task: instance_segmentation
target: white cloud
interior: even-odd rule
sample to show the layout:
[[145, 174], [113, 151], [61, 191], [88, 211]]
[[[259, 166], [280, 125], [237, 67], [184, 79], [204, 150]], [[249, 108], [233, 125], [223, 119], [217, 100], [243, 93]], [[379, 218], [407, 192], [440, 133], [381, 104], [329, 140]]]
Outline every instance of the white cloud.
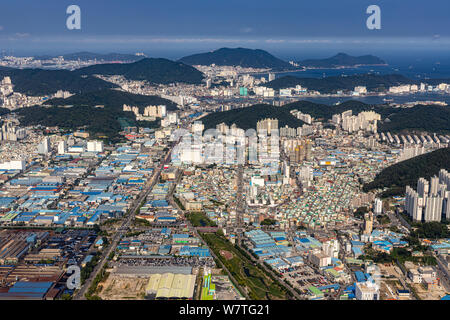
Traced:
[[201, 43], [223, 45], [250, 45], [257, 46], [263, 44], [275, 45], [279, 44], [288, 45], [296, 45], [357, 44], [384, 45], [388, 44], [403, 45], [422, 45], [426, 43], [436, 43], [450, 45], [450, 37], [440, 37], [435, 39], [428, 37], [407, 38], [397, 37], [363, 38], [365, 37], [353, 38], [349, 37], [345, 38], [278, 38], [265, 38], [259, 37], [253, 38], [241, 37], [165, 37], [125, 35], [117, 36], [97, 36], [93, 35], [87, 36], [37, 36], [26, 33], [18, 33], [9, 35], [3, 34], [0, 37], [0, 41], [23, 41], [37, 43], [72, 43], [89, 44], [93, 43], [116, 44], [192, 44]]
[[4, 28], [4, 27], [0, 25], [0, 30], [1, 32]]
[[249, 33], [253, 32], [253, 28], [249, 27], [243, 27], [245, 28], [241, 28], [240, 31], [242, 33]]
[[21, 38], [29, 37], [31, 35], [28, 33], [15, 33], [15, 35], [16, 37]]

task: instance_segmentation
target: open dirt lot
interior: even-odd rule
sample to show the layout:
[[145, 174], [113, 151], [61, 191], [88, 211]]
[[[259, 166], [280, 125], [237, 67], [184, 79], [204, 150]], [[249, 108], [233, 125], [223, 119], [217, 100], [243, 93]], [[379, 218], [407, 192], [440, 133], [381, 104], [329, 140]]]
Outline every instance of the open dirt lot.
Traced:
[[99, 285], [102, 285], [102, 289], [99, 295], [102, 299], [107, 300], [131, 300], [144, 299], [145, 293], [145, 289], [148, 283], [149, 278], [135, 277], [125, 277], [114, 275], [110, 275], [105, 282]]

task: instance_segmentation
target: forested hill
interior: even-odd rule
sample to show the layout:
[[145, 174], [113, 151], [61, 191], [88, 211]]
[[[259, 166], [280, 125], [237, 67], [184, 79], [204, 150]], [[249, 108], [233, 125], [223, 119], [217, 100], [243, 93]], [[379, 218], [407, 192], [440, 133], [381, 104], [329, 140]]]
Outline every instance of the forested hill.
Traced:
[[122, 64], [117, 64], [113, 63], [109, 64], [99, 64], [78, 69], [72, 72], [79, 75], [94, 75], [98, 74], [107, 76], [112, 75], [120, 75], [130, 80], [140, 81], [144, 80], [150, 83], [155, 84], [186, 83], [191, 84], [200, 84], [203, 79], [203, 73], [192, 67], [183, 63], [160, 58], [145, 58], [134, 63]]
[[395, 74], [386, 75], [364, 74], [357, 74], [359, 75], [345, 76], [334, 76], [322, 78], [303, 78], [292, 76], [284, 76], [267, 83], [265, 86], [277, 90], [285, 88], [291, 88], [300, 85], [307, 88], [310, 90], [315, 90], [324, 93], [335, 93], [340, 90], [347, 91], [352, 91], [357, 86], [366, 86], [369, 91], [386, 91], [389, 87], [404, 84], [414, 84], [417, 82], [401, 75]]
[[136, 121], [135, 113], [123, 111], [123, 104], [140, 107], [141, 114], [145, 106], [165, 104], [168, 110], [173, 110], [177, 109], [176, 104], [168, 100], [155, 96], [151, 96], [137, 95], [126, 92], [115, 90], [99, 90], [101, 91], [91, 92], [84, 94], [75, 95], [66, 99], [53, 99], [46, 102], [46, 106], [38, 106], [20, 109], [13, 111], [18, 114], [21, 125], [26, 126], [39, 126], [50, 127], [57, 126], [63, 129], [72, 130], [84, 129], [89, 132], [93, 137], [107, 137], [111, 140], [115, 140], [120, 139], [119, 133], [125, 125], [132, 126], [153, 127], [158, 126], [159, 121], [152, 122], [146, 121]]
[[450, 134], [450, 108], [446, 106], [433, 105], [429, 106], [421, 105], [417, 105], [411, 108], [391, 108], [382, 115], [384, 121], [380, 122], [378, 127], [380, 132], [403, 133], [410, 133], [414, 132], [416, 133], [425, 132], [445, 134]]
[[287, 104], [282, 107], [291, 110], [295, 109], [304, 113], [310, 115], [317, 120], [322, 121], [326, 121], [331, 119], [334, 114], [339, 114], [343, 112], [348, 110], [352, 110], [354, 114], [356, 114], [363, 111], [374, 110], [378, 111], [380, 109], [376, 106], [372, 106], [359, 101], [351, 100], [335, 105], [329, 105], [311, 102], [306, 100], [302, 100]]
[[220, 66], [236, 66], [254, 68], [267, 68], [277, 70], [289, 70], [294, 68], [291, 64], [276, 57], [266, 51], [258, 49], [236, 48], [222, 48], [211, 52], [196, 54], [184, 57], [178, 61], [191, 65], [209, 65], [214, 64]]
[[280, 127], [286, 125], [296, 128], [299, 122], [291, 121], [294, 117], [289, 112], [295, 109], [310, 115], [317, 121], [327, 122], [336, 114], [340, 114], [345, 111], [352, 110], [353, 114], [357, 114], [364, 111], [373, 111], [381, 115], [381, 120], [378, 124], [378, 131], [382, 132], [401, 133], [406, 134], [428, 132], [426, 133], [450, 134], [450, 108], [437, 105], [426, 106], [422, 105], [406, 108], [399, 108], [386, 105], [370, 105], [359, 101], [351, 100], [335, 105], [329, 105], [311, 102], [312, 101], [301, 100], [278, 107], [266, 106], [265, 108], [261, 107], [249, 107], [222, 112], [216, 112], [202, 118], [208, 128], [213, 127], [222, 122], [230, 125], [235, 122], [240, 128], [256, 128], [256, 122], [261, 119], [266, 118], [278, 118], [280, 122]]
[[117, 85], [111, 83], [92, 76], [83, 77], [68, 70], [53, 70], [31, 69], [0, 68], [0, 80], [9, 75], [14, 86], [14, 91], [17, 92], [32, 96], [43, 96], [53, 94], [60, 90], [64, 90], [73, 93], [83, 93], [117, 87]]
[[73, 71], [63, 70], [29, 69], [18, 69], [14, 68], [0, 67], [0, 80], [7, 76], [10, 77], [14, 86], [14, 91], [32, 96], [44, 96], [53, 94], [60, 90], [68, 91], [72, 93], [83, 93], [118, 87], [114, 84], [95, 77], [94, 75], [120, 75], [130, 80], [145, 80], [152, 84], [165, 84], [178, 83], [201, 84], [203, 77], [203, 73], [192, 67], [182, 63], [164, 59], [157, 59], [145, 58], [132, 63], [110, 63], [93, 65], [88, 67], [78, 69]]
[[376, 189], [381, 189], [388, 188], [384, 193], [383, 191], [383, 196], [403, 195], [407, 185], [416, 188], [418, 179], [422, 177], [428, 179], [433, 176], [438, 174], [440, 169], [450, 170], [450, 148], [444, 148], [438, 150], [403, 161], [386, 168], [379, 173], [372, 182], [364, 185], [363, 190], [366, 192]]
[[205, 129], [215, 128], [217, 124], [224, 123], [228, 125], [236, 124], [240, 128], [245, 130], [251, 128], [256, 130], [257, 121], [268, 118], [274, 118], [278, 119], [279, 127], [283, 127], [287, 125], [292, 128], [296, 128], [303, 125], [304, 122], [291, 115], [288, 108], [278, 107], [264, 104], [260, 104], [249, 107], [220, 112], [216, 112], [208, 115], [200, 119], [205, 126]]
[[324, 59], [309, 59], [297, 62], [301, 66], [312, 68], [326, 68], [349, 67], [359, 66], [376, 65], [384, 65], [387, 63], [381, 59], [377, 57], [372, 55], [356, 56], [351, 56], [347, 54], [343, 53], [339, 53], [332, 57]]
[[117, 90], [101, 90], [98, 91], [75, 95], [65, 99], [59, 98], [52, 99], [45, 102], [46, 105], [59, 106], [73, 105], [74, 106], [95, 106], [100, 105], [121, 109], [125, 103], [126, 104], [132, 106], [138, 106], [142, 111], [144, 106], [153, 105], [166, 105], [167, 111], [172, 111], [178, 109], [175, 103], [169, 100], [156, 96], [139, 95]]

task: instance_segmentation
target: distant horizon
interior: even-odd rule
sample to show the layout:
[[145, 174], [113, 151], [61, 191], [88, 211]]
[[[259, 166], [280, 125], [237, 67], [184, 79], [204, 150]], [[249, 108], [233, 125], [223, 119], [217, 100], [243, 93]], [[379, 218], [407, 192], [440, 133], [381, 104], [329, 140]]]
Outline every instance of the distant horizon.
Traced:
[[92, 47], [57, 48], [53, 49], [45, 48], [38, 49], [8, 48], [0, 46], [0, 55], [27, 56], [40, 56], [47, 55], [54, 56], [85, 52], [100, 54], [108, 54], [112, 53], [123, 54], [129, 54], [144, 53], [147, 57], [158, 58], [166, 58], [172, 60], [177, 60], [188, 55], [213, 51], [223, 48], [238, 48], [259, 49], [264, 50], [277, 57], [287, 61], [292, 60], [297, 61], [316, 58], [319, 59], [328, 58], [340, 53], [344, 53], [352, 56], [373, 55], [385, 60], [399, 58], [402, 60], [419, 60], [432, 58], [432, 60], [450, 60], [447, 49], [439, 46], [427, 47], [423, 45], [390, 47], [369, 46], [365, 48], [353, 45], [349, 41], [349, 45], [341, 44], [333, 46], [329, 44], [321, 46], [317, 45], [303, 44], [294, 46], [284, 47], [269, 45], [259, 45], [241, 44], [233, 45], [216, 43], [212, 45], [203, 45], [187, 47], [185, 45], [173, 46], [158, 46], [154, 48], [132, 47], [123, 48], [123, 46], [98, 48]]
[[340, 47], [328, 46], [328, 48], [305, 48], [300, 46], [287, 49], [279, 48], [263, 48], [255, 46], [242, 46], [244, 45], [232, 46], [227, 45], [223, 46], [216, 42], [215, 46], [209, 49], [203, 48], [159, 48], [158, 51], [134, 50], [106, 50], [81, 50], [68, 50], [55, 51], [51, 50], [44, 52], [21, 52], [10, 52], [0, 49], [0, 53], [11, 54], [17, 56], [36, 56], [47, 55], [54, 56], [84, 52], [100, 54], [118, 53], [119, 54], [134, 54], [140, 52], [151, 58], [164, 58], [176, 61], [181, 58], [188, 55], [216, 50], [225, 47], [233, 48], [240, 47], [265, 50], [276, 57], [285, 61], [298, 61], [308, 59], [319, 59], [328, 58], [340, 53], [345, 53], [353, 56], [372, 55], [379, 57], [387, 63], [388, 67], [372, 67], [344, 69], [336, 72], [331, 69], [319, 69], [309, 72], [301, 72], [293, 75], [303, 77], [317, 77], [339, 75], [347, 75], [365, 73], [374, 71], [383, 74], [395, 73], [403, 75], [410, 78], [450, 78], [450, 57], [445, 49], [439, 48], [427, 48], [421, 47], [414, 50], [410, 49], [390, 48], [391, 49], [372, 48], [374, 51], [359, 49], [347, 49]]

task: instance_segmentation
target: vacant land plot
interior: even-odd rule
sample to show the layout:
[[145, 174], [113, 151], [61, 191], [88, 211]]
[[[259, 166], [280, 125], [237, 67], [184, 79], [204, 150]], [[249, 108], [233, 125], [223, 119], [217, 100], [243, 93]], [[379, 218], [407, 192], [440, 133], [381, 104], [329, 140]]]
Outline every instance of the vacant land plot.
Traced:
[[245, 299], [234, 286], [231, 281], [230, 281], [228, 276], [212, 276], [212, 283], [214, 283], [216, 288], [216, 299], [219, 300], [243, 300]]
[[99, 295], [102, 299], [107, 300], [127, 300], [131, 299], [135, 300], [144, 299], [145, 295], [145, 290], [148, 283], [149, 278], [137, 277], [124, 277], [116, 275], [111, 274], [104, 283], [100, 283], [99, 286], [103, 286]]
[[415, 290], [419, 297], [423, 300], [439, 300], [444, 296], [447, 294], [446, 289], [439, 285], [432, 286], [434, 287], [428, 289], [422, 284], [414, 284], [411, 286], [413, 286]]

